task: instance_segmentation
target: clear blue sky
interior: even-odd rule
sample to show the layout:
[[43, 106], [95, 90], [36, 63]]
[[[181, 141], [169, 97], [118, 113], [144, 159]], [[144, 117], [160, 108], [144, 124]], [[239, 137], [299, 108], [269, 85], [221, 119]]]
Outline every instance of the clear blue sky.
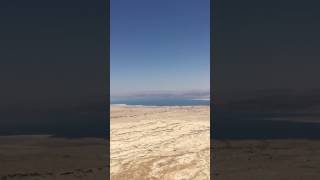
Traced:
[[209, 90], [210, 85], [209, 81], [210, 77], [209, 67], [210, 63], [210, 43], [209, 36], [210, 28], [209, 24], [210, 16], [209, 0], [111, 0], [111, 32], [110, 36], [111, 42], [111, 55], [110, 53], [111, 65], [110, 69], [111, 77], [111, 95], [126, 94], [148, 91], [177, 91], [202, 90]]

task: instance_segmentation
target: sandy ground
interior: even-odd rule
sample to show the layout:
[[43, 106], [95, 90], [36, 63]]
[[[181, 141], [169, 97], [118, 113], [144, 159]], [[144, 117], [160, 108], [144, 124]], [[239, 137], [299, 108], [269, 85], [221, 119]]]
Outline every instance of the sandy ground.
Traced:
[[[150, 107], [128, 106], [111, 106], [111, 168], [111, 180], [169, 180], [173, 179], [180, 180], [206, 180], [210, 178], [209, 110], [209, 106], [183, 107]], [[99, 139], [73, 139], [53, 138], [46, 136], [2, 136], [0, 140], [0, 180], [99, 180], [107, 179], [108, 169], [107, 154], [108, 148], [105, 140]], [[211, 142], [214, 153], [214, 158], [211, 178], [219, 180], [249, 180], [253, 179], [266, 180], [320, 180], [320, 140], [215, 140]]]
[[238, 141], [232, 140], [219, 141], [212, 141], [214, 152], [213, 175], [213, 179], [220, 180], [249, 180], [253, 179], [264, 180], [316, 180], [320, 179], [320, 140], [242, 140]]
[[209, 106], [200, 106], [190, 107], [184, 106], [178, 107], [156, 107], [122, 106], [111, 106], [111, 142], [110, 146], [111, 158], [111, 163], [110, 167], [112, 180], [154, 180], [158, 179], [165, 180], [205, 180], [210, 179], [210, 142], [209, 133], [210, 129]]
[[0, 137], [0, 180], [72, 180], [76, 179], [89, 180], [102, 180], [107, 178], [107, 158], [106, 154], [107, 150], [107, 146], [105, 141], [101, 139], [76, 139], [70, 140], [58, 138], [50, 138], [47, 136], [10, 136], [6, 137]]

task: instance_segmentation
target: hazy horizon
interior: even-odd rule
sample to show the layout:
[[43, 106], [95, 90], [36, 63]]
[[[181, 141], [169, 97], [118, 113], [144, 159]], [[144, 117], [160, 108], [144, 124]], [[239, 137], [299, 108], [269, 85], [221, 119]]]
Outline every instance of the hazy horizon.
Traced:
[[210, 90], [202, 90], [199, 89], [195, 90], [178, 91], [172, 90], [163, 90], [159, 91], [155, 90], [147, 91], [127, 92], [127, 93], [118, 93], [111, 94], [110, 98], [130, 98], [149, 97], [164, 97], [162, 98], [169, 97], [175, 97], [180, 98], [178, 97], [191, 98], [210, 98]]

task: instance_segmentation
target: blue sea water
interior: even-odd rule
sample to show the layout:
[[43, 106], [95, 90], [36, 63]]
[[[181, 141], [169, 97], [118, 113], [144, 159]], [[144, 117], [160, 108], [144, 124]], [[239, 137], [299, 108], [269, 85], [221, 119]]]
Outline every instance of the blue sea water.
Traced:
[[[59, 112], [61, 111], [36, 112], [38, 111], [22, 112], [17, 113], [15, 112], [0, 113], [0, 136], [9, 135], [33, 135], [40, 134], [38, 135], [47, 134], [55, 136], [53, 137], [76, 138], [90, 137], [103, 138], [109, 138], [109, 122], [107, 109], [102, 110], [84, 112], [80, 111], [67, 111]], [[192, 106], [199, 105], [209, 105], [209, 100], [203, 100], [168, 98], [152, 98], [154, 99], [146, 98], [134, 98], [136, 99], [119, 100], [111, 101], [111, 103], [120, 104], [136, 105], [155, 106], [169, 106], [192, 105]]]
[[128, 99], [115, 99], [111, 100], [111, 104], [118, 104], [135, 105], [154, 106], [190, 106], [205, 105], [209, 105], [210, 103], [209, 99], [196, 99], [178, 98], [132, 98]]
[[109, 134], [108, 128], [109, 124], [108, 116], [107, 111], [103, 112], [40, 112], [8, 113], [4, 113], [0, 114], [0, 136], [17, 135], [51, 135], [55, 137], [74, 138], [94, 137], [97, 138], [108, 138]]
[[[320, 114], [314, 114], [312, 115], [319, 118], [319, 122], [304, 122], [305, 117], [311, 114], [302, 114], [280, 113], [268, 113], [246, 112], [229, 112], [217, 111], [212, 114], [211, 125], [211, 138], [216, 139], [320, 139], [320, 118]], [[292, 117], [300, 118], [302, 121], [293, 121]]]

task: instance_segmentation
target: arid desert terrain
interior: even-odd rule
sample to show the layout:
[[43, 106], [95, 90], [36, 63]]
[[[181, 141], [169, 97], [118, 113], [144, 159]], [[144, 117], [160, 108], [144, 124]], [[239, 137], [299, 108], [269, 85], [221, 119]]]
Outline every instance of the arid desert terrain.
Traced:
[[[110, 136], [111, 140], [110, 149], [111, 154], [110, 171], [112, 180], [209, 180], [211, 167], [211, 178], [219, 180], [246, 180], [250, 179], [269, 180], [313, 180], [320, 179], [320, 141], [303, 139], [254, 140], [211, 140], [214, 159], [210, 167], [210, 115], [209, 106], [165, 106], [161, 107], [141, 106], [111, 105], [111, 129]], [[0, 180], [74, 180], [78, 179], [87, 180], [98, 180], [107, 179], [108, 169], [107, 153], [108, 149], [106, 140], [90, 138], [70, 139], [59, 138], [41, 135], [33, 136], [0, 136]]]
[[215, 156], [212, 169], [212, 175], [214, 179], [221, 180], [248, 180], [252, 179], [267, 180], [313, 180], [320, 179], [320, 141], [318, 140], [278, 139], [280, 140], [217, 140], [211, 143], [214, 151], [214, 156]]
[[107, 146], [105, 140], [101, 139], [72, 139], [54, 138], [40, 135], [42, 136], [4, 136], [0, 137], [0, 179], [3, 180], [73, 180], [77, 179], [88, 180], [102, 180], [107, 178], [108, 169], [107, 166]]
[[111, 108], [111, 139], [110, 143], [111, 161], [110, 167], [112, 180], [157, 180], [206, 180], [210, 179], [210, 123], [209, 106], [170, 106], [164, 107], [113, 105]]

